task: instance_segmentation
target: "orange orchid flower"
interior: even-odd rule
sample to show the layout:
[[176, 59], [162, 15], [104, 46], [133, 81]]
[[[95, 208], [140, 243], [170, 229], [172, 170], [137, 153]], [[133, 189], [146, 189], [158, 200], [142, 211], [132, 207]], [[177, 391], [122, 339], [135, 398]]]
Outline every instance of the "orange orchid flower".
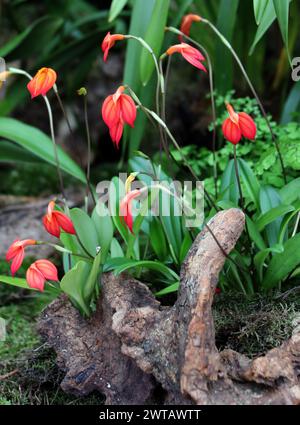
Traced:
[[45, 96], [49, 90], [53, 87], [55, 83], [57, 78], [57, 74], [56, 73], [53, 69], [44, 67], [43, 66], [36, 74], [33, 78], [27, 85], [27, 87], [31, 95], [32, 99], [40, 95]]
[[256, 125], [254, 121], [248, 114], [244, 112], [236, 113], [233, 107], [227, 102], [226, 107], [229, 114], [229, 118], [228, 118], [223, 122], [222, 129], [223, 134], [226, 139], [233, 144], [237, 144], [241, 141], [242, 136], [250, 140], [254, 140], [256, 136]]
[[126, 123], [133, 127], [136, 117], [136, 108], [135, 104], [133, 100], [130, 96], [123, 93], [125, 89], [125, 86], [120, 86], [116, 92], [112, 95], [109, 95], [104, 101], [102, 107], [102, 117], [106, 125], [108, 126], [112, 140], [118, 148], [119, 142], [122, 136], [124, 125]]
[[48, 210], [47, 214], [43, 218], [43, 223], [45, 228], [47, 232], [54, 236], [58, 238], [60, 237], [61, 230], [63, 230], [67, 233], [72, 234], [76, 234], [76, 232], [72, 222], [70, 218], [62, 212], [54, 210], [55, 206], [55, 202], [51, 200], [48, 206]]
[[135, 189], [137, 190], [133, 190], [126, 194], [126, 195], [120, 204], [120, 216], [129, 229], [132, 234], [133, 232], [133, 224], [132, 207], [132, 203], [133, 199], [134, 199], [140, 195], [140, 190]]
[[58, 281], [58, 274], [56, 266], [46, 259], [36, 260], [33, 264], [31, 264], [26, 273], [26, 279], [29, 287], [34, 288], [42, 292], [43, 291], [46, 280]]
[[179, 53], [190, 63], [194, 66], [204, 71], [204, 72], [208, 72], [204, 66], [201, 62], [205, 60], [205, 58], [200, 51], [186, 43], [179, 43], [181, 44], [174, 45], [169, 48], [166, 52], [167, 55], [171, 55], [175, 53]]
[[107, 59], [107, 58], [110, 48], [113, 47], [116, 41], [122, 40], [126, 37], [124, 35], [120, 34], [115, 34], [111, 35], [110, 32], [108, 32], [103, 40], [101, 47], [104, 54], [103, 59], [105, 62]]
[[8, 250], [6, 254], [6, 261], [9, 261], [8, 262], [12, 260], [11, 267], [11, 272], [13, 276], [14, 276], [17, 271], [21, 266], [24, 258], [25, 250], [24, 248], [31, 245], [35, 245], [37, 241], [30, 239], [23, 240], [17, 239], [11, 245]]
[[[199, 15], [193, 14], [188, 14], [184, 16], [183, 17], [181, 22], [180, 31], [182, 32], [186, 35], [189, 36], [190, 34], [190, 29], [193, 22], [197, 22], [201, 21], [201, 17]], [[179, 39], [181, 43], [183, 40], [183, 39], [182, 35], [179, 35]]]

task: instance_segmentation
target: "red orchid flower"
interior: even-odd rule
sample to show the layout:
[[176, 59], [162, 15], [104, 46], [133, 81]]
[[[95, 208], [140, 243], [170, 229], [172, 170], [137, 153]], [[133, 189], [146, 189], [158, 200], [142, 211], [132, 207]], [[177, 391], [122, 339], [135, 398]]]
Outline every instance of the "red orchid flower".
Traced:
[[45, 228], [47, 232], [54, 236], [58, 238], [60, 237], [61, 230], [63, 230], [67, 233], [72, 234], [76, 234], [76, 232], [72, 222], [70, 218], [63, 213], [59, 211], [54, 210], [55, 204], [54, 200], [49, 202], [48, 206], [48, 210], [47, 214], [43, 218], [43, 223]]
[[6, 254], [6, 261], [9, 261], [8, 262], [12, 260], [11, 267], [11, 271], [13, 277], [17, 271], [21, 266], [23, 261], [25, 252], [24, 248], [27, 246], [33, 245], [37, 244], [35, 240], [28, 239], [24, 240], [16, 239], [11, 245], [8, 250]]
[[179, 53], [190, 63], [194, 66], [204, 71], [205, 72], [207, 72], [206, 67], [205, 69], [204, 65], [200, 62], [205, 60], [205, 58], [200, 51], [186, 43], [179, 43], [181, 44], [174, 45], [169, 48], [166, 52], [167, 55], [171, 55], [175, 53]]
[[[190, 34], [190, 29], [193, 22], [197, 22], [201, 21], [201, 17], [199, 15], [193, 14], [188, 14], [184, 16], [183, 17], [181, 22], [180, 31], [182, 32], [186, 35], [189, 36]], [[183, 40], [183, 38], [180, 34], [179, 37], [180, 42], [184, 41]]]
[[132, 203], [133, 199], [134, 199], [140, 195], [140, 190], [136, 190], [129, 191], [120, 204], [120, 214], [121, 220], [123, 220], [129, 229], [132, 234], [133, 234], [133, 224], [132, 207]]
[[105, 62], [107, 59], [107, 58], [110, 48], [113, 47], [116, 41], [122, 40], [126, 37], [124, 35], [120, 34], [115, 34], [111, 35], [110, 32], [108, 32], [103, 40], [101, 47], [104, 54], [103, 59]]
[[226, 103], [226, 107], [229, 114], [229, 118], [228, 118], [223, 122], [222, 129], [223, 134], [226, 139], [233, 144], [238, 144], [242, 137], [242, 136], [250, 140], [254, 140], [256, 136], [256, 130], [257, 132], [256, 126], [254, 121], [248, 114], [243, 112], [239, 113], [236, 113], [233, 108], [229, 103]]
[[102, 116], [105, 123], [109, 128], [112, 141], [116, 144], [117, 148], [122, 135], [125, 122], [133, 128], [136, 117], [136, 108], [135, 104], [133, 100], [130, 96], [123, 93], [126, 88], [121, 85], [113, 95], [109, 95], [104, 101], [102, 107]]
[[34, 288], [42, 292], [44, 289], [45, 281], [47, 280], [58, 281], [58, 274], [56, 266], [46, 259], [36, 260], [33, 264], [31, 264], [26, 273], [26, 279], [29, 287]]
[[43, 66], [36, 74], [33, 78], [27, 85], [27, 87], [31, 95], [32, 99], [40, 95], [41, 95], [45, 96], [49, 90], [53, 87], [55, 83], [57, 78], [57, 74], [56, 73], [53, 69], [44, 67]]

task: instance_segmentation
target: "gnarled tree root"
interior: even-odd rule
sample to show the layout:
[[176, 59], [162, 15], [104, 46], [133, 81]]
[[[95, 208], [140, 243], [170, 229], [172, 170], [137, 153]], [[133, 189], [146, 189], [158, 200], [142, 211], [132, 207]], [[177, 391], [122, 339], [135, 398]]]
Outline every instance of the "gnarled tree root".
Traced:
[[[212, 303], [220, 272], [225, 262], [224, 254], [208, 231], [203, 229], [193, 244], [182, 267], [179, 295], [174, 307], [163, 307], [154, 297], [146, 285], [125, 275], [105, 274], [102, 278], [102, 291], [95, 315], [89, 320], [83, 319], [66, 298], [62, 297], [53, 302], [43, 313], [39, 325], [39, 330], [56, 352], [58, 364], [66, 373], [61, 387], [66, 391], [84, 395], [96, 389], [106, 395], [106, 404], [137, 404], [156, 403], [175, 404], [300, 404], [300, 333], [295, 333], [290, 340], [261, 357], [251, 360], [243, 355], [231, 350], [218, 351], [215, 345], [214, 326], [212, 316]], [[244, 214], [236, 208], [218, 213], [208, 224], [226, 253], [231, 253], [244, 227]]]

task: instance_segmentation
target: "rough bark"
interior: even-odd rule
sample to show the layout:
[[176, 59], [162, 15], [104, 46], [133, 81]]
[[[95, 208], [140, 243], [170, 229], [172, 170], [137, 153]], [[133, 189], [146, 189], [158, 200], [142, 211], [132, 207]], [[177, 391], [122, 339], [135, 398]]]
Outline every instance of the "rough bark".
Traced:
[[[101, 295], [95, 315], [89, 320], [84, 320], [65, 298], [58, 299], [47, 308], [40, 321], [40, 331], [57, 352], [59, 365], [67, 372], [61, 387], [67, 391], [85, 394], [95, 389], [105, 394], [107, 404], [151, 403], [156, 402], [168, 404], [300, 404], [300, 332], [296, 332], [291, 339], [278, 348], [271, 350], [264, 356], [252, 360], [232, 350], [218, 351], [215, 345], [214, 325], [212, 315], [212, 303], [220, 272], [227, 258], [206, 228], [199, 234], [190, 250], [182, 267], [180, 287], [177, 301], [173, 307], [163, 307], [153, 296], [147, 286], [125, 275], [116, 276], [109, 274], [103, 275]], [[230, 254], [244, 228], [244, 215], [240, 210], [233, 209], [219, 213], [208, 223], [225, 252]], [[164, 390], [157, 392], [158, 387]]]

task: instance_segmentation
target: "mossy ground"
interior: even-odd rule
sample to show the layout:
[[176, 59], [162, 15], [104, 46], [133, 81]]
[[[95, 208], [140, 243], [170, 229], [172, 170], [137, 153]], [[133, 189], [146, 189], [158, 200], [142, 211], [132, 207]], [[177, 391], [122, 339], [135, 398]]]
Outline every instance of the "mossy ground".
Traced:
[[214, 318], [216, 330], [216, 343], [219, 349], [231, 348], [252, 358], [263, 354], [267, 351], [278, 346], [285, 340], [291, 336], [293, 330], [300, 321], [300, 296], [299, 292], [290, 295], [285, 299], [280, 296], [269, 297], [258, 294], [248, 298], [241, 294], [233, 293], [219, 294], [216, 298], [214, 305]]
[[[51, 300], [50, 295], [38, 294], [0, 284], [0, 317], [6, 320], [6, 326], [7, 336], [5, 341], [0, 342], [0, 405], [21, 404], [57, 404], [61, 405], [74, 404], [103, 404], [103, 397], [97, 393], [84, 398], [67, 395], [59, 388], [63, 376], [56, 366], [54, 353], [42, 342], [36, 331], [36, 320], [40, 312]], [[7, 264], [0, 260], [0, 274], [4, 274], [7, 270]], [[21, 275], [25, 272], [20, 270]], [[12, 373], [11, 377], [6, 375]]]
[[[37, 294], [16, 288], [12, 288], [0, 284], [0, 316], [6, 320], [7, 332], [6, 341], [0, 343], [0, 404], [59, 404], [63, 405], [72, 404], [103, 404], [103, 398], [97, 393], [84, 398], [67, 395], [59, 388], [63, 375], [55, 365], [55, 355], [40, 339], [35, 328], [36, 321], [40, 312], [51, 300], [49, 295]], [[252, 357], [262, 354], [268, 350], [279, 345], [291, 335], [296, 319], [300, 324], [300, 295], [289, 296], [286, 300], [270, 298], [257, 295], [247, 299], [242, 295], [234, 293], [217, 294], [214, 305], [214, 317], [216, 329], [216, 340], [218, 349], [231, 348]], [[5, 274], [8, 270], [6, 263], [0, 261], [0, 274]], [[11, 376], [5, 377], [9, 372], [14, 372]], [[20, 274], [25, 273], [21, 269]]]

